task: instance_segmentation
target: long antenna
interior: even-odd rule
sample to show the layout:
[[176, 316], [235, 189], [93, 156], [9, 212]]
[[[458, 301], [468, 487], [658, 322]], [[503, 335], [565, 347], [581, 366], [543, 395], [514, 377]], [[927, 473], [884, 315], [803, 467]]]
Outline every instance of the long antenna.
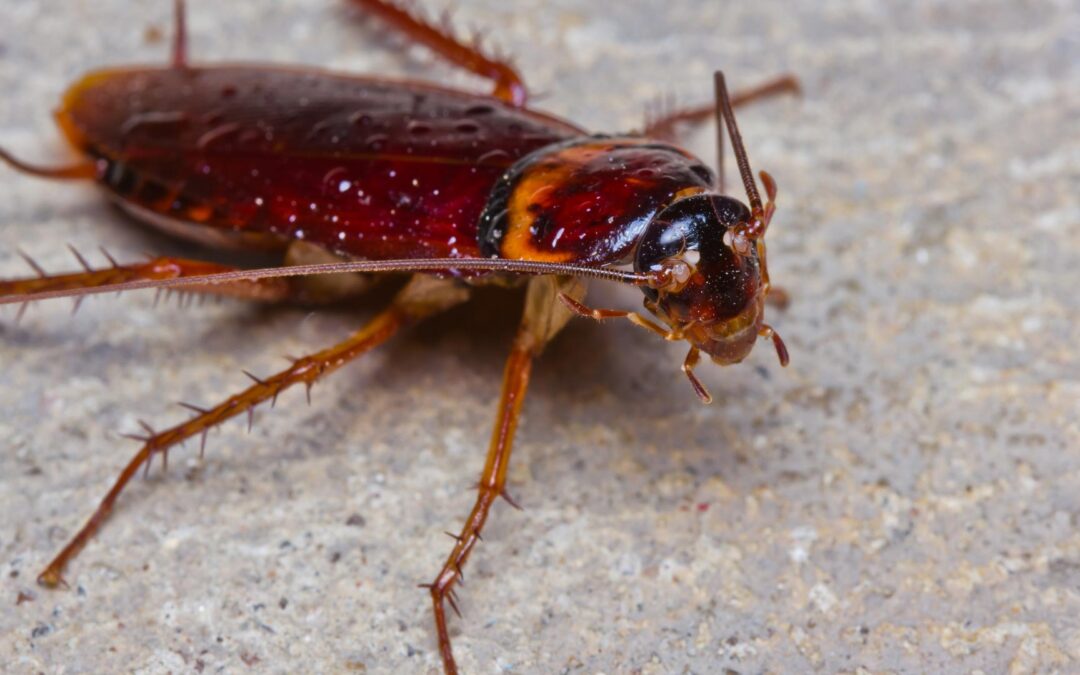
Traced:
[[0, 305], [29, 302], [60, 297], [77, 297], [86, 295], [151, 288], [170, 288], [196, 285], [221, 284], [270, 278], [342, 273], [371, 273], [408, 272], [451, 273], [455, 271], [485, 271], [533, 275], [561, 275], [585, 277], [634, 285], [658, 287], [667, 282], [667, 276], [664, 272], [642, 273], [612, 269], [596, 268], [579, 265], [490, 258], [442, 258], [426, 259], [367, 260], [230, 271], [220, 273], [161, 279], [147, 279], [79, 288], [56, 289], [37, 292], [0, 296]]
[[[762, 202], [749, 163], [746, 152], [734, 115], [732, 106], [725, 79], [722, 71], [717, 71], [714, 75], [716, 95], [719, 105], [717, 112], [718, 116], [718, 127], [721, 120], [725, 122], [733, 147], [741, 177], [748, 196], [750, 208], [754, 212], [760, 212], [762, 208]], [[722, 158], [722, 137], [718, 142]], [[721, 178], [723, 174], [722, 163], [719, 167]]]
[[[717, 150], [717, 187], [720, 194], [725, 194], [724, 147], [724, 117], [723, 110], [720, 98], [720, 85], [714, 81], [715, 96], [714, 111], [716, 118]], [[723, 76], [718, 71], [715, 75]]]

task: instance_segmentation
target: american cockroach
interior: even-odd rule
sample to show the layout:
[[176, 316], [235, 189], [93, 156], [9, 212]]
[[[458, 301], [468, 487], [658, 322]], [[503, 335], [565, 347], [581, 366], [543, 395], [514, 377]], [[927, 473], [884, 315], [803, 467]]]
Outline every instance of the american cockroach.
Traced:
[[[764, 171], [762, 200], [733, 114], [734, 106], [775, 93], [798, 91], [790, 75], [732, 97], [721, 72], [715, 75], [715, 105], [659, 115], [639, 134], [599, 135], [527, 106], [528, 91], [516, 69], [398, 3], [385, 0], [351, 1], [448, 61], [494, 83], [490, 96], [416, 82], [384, 80], [310, 69], [255, 65], [194, 65], [188, 62], [183, 0], [177, 0], [171, 64], [98, 70], [68, 88], [55, 119], [82, 161], [54, 169], [29, 164], [0, 149], [0, 158], [16, 170], [44, 178], [96, 181], [115, 202], [139, 220], [206, 246], [280, 252], [282, 267], [244, 269], [196, 260], [160, 257], [141, 264], [112, 264], [68, 274], [49, 275], [28, 257], [36, 276], [0, 281], [0, 303], [25, 304], [47, 298], [149, 288], [277, 302], [319, 303], [346, 300], [363, 292], [375, 275], [413, 274], [386, 308], [347, 340], [299, 359], [271, 377], [255, 377], [249, 387], [212, 408], [192, 407], [192, 418], [164, 431], [147, 430], [140, 448], [85, 525], [41, 573], [37, 581], [48, 588], [65, 584], [61, 573], [106, 521], [125, 485], [157, 455], [166, 463], [170, 448], [277, 397], [288, 386], [312, 383], [389, 339], [401, 329], [463, 302], [476, 285], [526, 286], [523, 315], [507, 359], [494, 429], [474, 504], [441, 570], [428, 585], [445, 672], [456, 672], [445, 612], [446, 603], [457, 611], [454, 590], [496, 498], [508, 500], [506, 477], [514, 434], [534, 359], [574, 315], [600, 320], [623, 318], [664, 338], [690, 343], [682, 369], [703, 402], [711, 398], [693, 372], [703, 353], [722, 366], [743, 361], [759, 337], [770, 338], [782, 364], [789, 360], [782, 340], [762, 318], [770, 286], [764, 237], [775, 209], [776, 184]], [[713, 117], [732, 145], [748, 203], [723, 195], [722, 169], [717, 173], [671, 141], [676, 124]], [[583, 303], [587, 278], [639, 286], [648, 313], [592, 308]]]

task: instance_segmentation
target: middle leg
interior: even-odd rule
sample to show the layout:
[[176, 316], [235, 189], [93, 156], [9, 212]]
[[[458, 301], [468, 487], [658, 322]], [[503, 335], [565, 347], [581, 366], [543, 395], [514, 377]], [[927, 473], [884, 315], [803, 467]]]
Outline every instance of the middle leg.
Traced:
[[513, 506], [517, 506], [506, 492], [506, 479], [515, 431], [529, 380], [533, 359], [540, 353], [547, 342], [558, 333], [571, 317], [571, 313], [558, 298], [563, 294], [577, 302], [584, 296], [584, 288], [579, 281], [550, 277], [540, 277], [530, 281], [527, 293], [525, 311], [506, 363], [496, 419], [484, 468], [477, 486], [477, 498], [449, 556], [433, 582], [424, 586], [430, 590], [441, 656], [447, 675], [458, 673], [452, 651], [445, 611], [446, 601], [459, 614], [453, 588], [463, 577], [462, 570], [480, 536], [494, 501], [500, 496]]
[[255, 382], [244, 391], [211, 408], [206, 409], [185, 405], [197, 413], [194, 417], [167, 430], [156, 432], [148, 428], [148, 436], [142, 439], [143, 445], [122, 471], [91, 517], [39, 576], [38, 581], [42, 586], [53, 587], [63, 584], [62, 571], [102, 526], [128, 482], [159, 453], [165, 466], [169, 449], [189, 438], [202, 436], [204, 441], [208, 430], [235, 416], [250, 412], [261, 403], [276, 400], [281, 392], [292, 385], [302, 383], [310, 389], [314, 382], [388, 340], [401, 328], [460, 303], [468, 297], [468, 290], [450, 281], [417, 275], [398, 292], [390, 306], [378, 315], [367, 325], [339, 344], [294, 361], [287, 369], [265, 379], [250, 376]]

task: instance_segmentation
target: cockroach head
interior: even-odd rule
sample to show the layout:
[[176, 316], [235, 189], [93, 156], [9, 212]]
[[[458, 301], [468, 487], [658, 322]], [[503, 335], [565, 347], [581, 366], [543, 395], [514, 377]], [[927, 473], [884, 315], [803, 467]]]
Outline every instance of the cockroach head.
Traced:
[[754, 213], [740, 201], [720, 194], [701, 193], [677, 200], [657, 214], [645, 231], [635, 254], [635, 271], [654, 275], [661, 281], [654, 287], [644, 286], [646, 307], [671, 327], [673, 337], [684, 339], [722, 365], [737, 363], [749, 354], [762, 328], [764, 299], [767, 288], [763, 280], [758, 247], [746, 244], [745, 232], [754, 221]]

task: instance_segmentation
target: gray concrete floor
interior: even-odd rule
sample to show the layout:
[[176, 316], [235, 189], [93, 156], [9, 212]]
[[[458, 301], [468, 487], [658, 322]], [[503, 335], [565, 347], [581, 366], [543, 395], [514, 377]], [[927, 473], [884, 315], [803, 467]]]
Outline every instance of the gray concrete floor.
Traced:
[[[752, 2], [460, 2], [458, 24], [492, 27], [492, 39], [515, 54], [542, 107], [603, 131], [634, 127], [648, 101], [668, 92], [692, 103], [709, 99], [711, 70], [722, 66], [737, 85], [792, 70], [805, 82], [806, 98], [762, 103], [739, 116], [755, 165], [775, 173], [782, 194], [769, 248], [775, 280], [792, 291], [793, 305], [771, 319], [789, 342], [793, 364], [782, 371], [764, 344], [743, 366], [701, 370], [718, 401], [701, 407], [677, 369], [683, 350], [625, 326], [576, 323], [550, 348], [537, 369], [510, 477], [523, 513], [499, 506], [472, 563], [452, 631], [461, 665], [468, 673], [1075, 672], [1080, 668], [1080, 297], [1080, 11], [1074, 2]], [[186, 415], [173, 401], [211, 403], [245, 385], [241, 368], [268, 374], [283, 365], [279, 355], [320, 348], [359, 325], [373, 308], [319, 313], [228, 304], [157, 309], [146, 293], [93, 299], [72, 319], [66, 302], [41, 303], [17, 326], [12, 309], [0, 310], [0, 655], [5, 672], [438, 672], [427, 597], [414, 584], [432, 578], [472, 501], [469, 486], [481, 468], [501, 365], [516, 317], [514, 299], [493, 295], [417, 330], [317, 386], [310, 409], [296, 391], [259, 413], [252, 434], [235, 422], [212, 436], [204, 462], [192, 450], [173, 454], [170, 472], [138, 483], [69, 571], [70, 591], [39, 590], [33, 577], [83, 521], [136, 446], [120, 437], [144, 418], [164, 427]], [[64, 85], [90, 66], [165, 58], [169, 3], [5, 1], [0, 9], [0, 143], [34, 159], [65, 156], [48, 114]], [[479, 85], [359, 20], [338, 1], [193, 2], [190, 23], [196, 57], [270, 60]], [[0, 169], [0, 276], [24, 275], [16, 245], [55, 270], [73, 268], [63, 242], [130, 260], [143, 251], [179, 250], [109, 209], [91, 187], [43, 183]], [[711, 159], [712, 130], [690, 133], [688, 146]], [[599, 288], [601, 302], [635, 306], [633, 294]]]

